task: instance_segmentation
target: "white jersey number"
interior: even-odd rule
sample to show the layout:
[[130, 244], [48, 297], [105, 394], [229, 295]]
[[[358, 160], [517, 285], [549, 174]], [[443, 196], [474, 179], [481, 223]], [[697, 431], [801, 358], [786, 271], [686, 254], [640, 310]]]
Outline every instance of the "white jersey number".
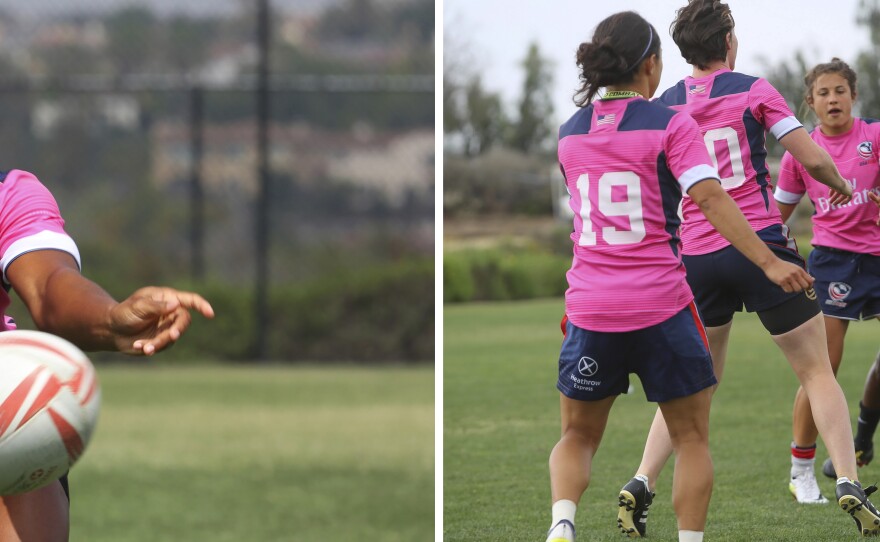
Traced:
[[[597, 210], [607, 217], [627, 216], [629, 220], [630, 230], [619, 230], [613, 226], [604, 226], [601, 231], [604, 240], [611, 245], [621, 245], [638, 243], [646, 236], [643, 214], [640, 179], [634, 172], [607, 172], [600, 177], [598, 183]], [[583, 226], [579, 241], [579, 246], [592, 246], [597, 244], [597, 232], [593, 230], [593, 223], [591, 215], [592, 207], [589, 197], [590, 180], [588, 174], [582, 174], [577, 180], [577, 187], [581, 197], [581, 203], [580, 215], [583, 221]], [[612, 201], [612, 194], [614, 187], [624, 187], [626, 191], [626, 199], [619, 201]]]
[[740, 144], [736, 131], [730, 127], [724, 127], [707, 131], [704, 136], [704, 141], [708, 152], [716, 168], [720, 175], [719, 161], [716, 155], [716, 148], [715, 143], [720, 141], [725, 142], [729, 158], [732, 171], [732, 176], [721, 178], [721, 185], [726, 191], [741, 186], [746, 180]]

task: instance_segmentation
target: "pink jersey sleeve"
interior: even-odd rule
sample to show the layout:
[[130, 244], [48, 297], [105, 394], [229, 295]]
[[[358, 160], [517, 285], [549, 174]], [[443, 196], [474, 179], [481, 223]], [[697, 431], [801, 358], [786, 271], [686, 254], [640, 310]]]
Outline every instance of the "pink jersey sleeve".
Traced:
[[765, 79], [759, 77], [752, 86], [749, 93], [749, 107], [756, 120], [760, 123], [778, 140], [791, 131], [802, 126], [791, 111], [782, 95]]
[[9, 264], [22, 254], [37, 250], [60, 250], [70, 253], [80, 265], [79, 252], [74, 242], [66, 233], [57, 203], [49, 191], [33, 174], [19, 170], [12, 170], [6, 177], [0, 190], [0, 204], [3, 211], [0, 214], [0, 265], [2, 269], [4, 282], [6, 282], [6, 270]]
[[777, 184], [774, 194], [774, 198], [781, 203], [786, 204], [797, 204], [802, 198], [806, 192], [806, 186], [800, 170], [800, 165], [789, 152], [785, 152], [781, 162]]
[[708, 178], [719, 179], [719, 175], [708, 153], [703, 137], [695, 120], [685, 113], [680, 112], [671, 119], [663, 141], [664, 150], [670, 170], [681, 186], [683, 193], [687, 192], [693, 184]]

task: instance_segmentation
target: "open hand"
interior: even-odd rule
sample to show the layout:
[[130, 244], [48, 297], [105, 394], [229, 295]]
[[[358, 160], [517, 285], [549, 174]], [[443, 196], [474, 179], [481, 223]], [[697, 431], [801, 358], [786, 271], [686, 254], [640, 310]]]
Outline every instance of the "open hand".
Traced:
[[173, 345], [188, 328], [192, 320], [191, 311], [195, 311], [207, 318], [214, 318], [214, 311], [210, 304], [198, 294], [178, 290], [166, 287], [145, 287], [136, 291], [129, 297], [110, 310], [110, 328], [114, 334], [117, 347], [119, 351], [130, 354], [139, 354], [149, 356]]
[[843, 205], [852, 200], [852, 188], [848, 183], [844, 183], [842, 187], [842, 191], [833, 188], [829, 189], [829, 201], [831, 205]]

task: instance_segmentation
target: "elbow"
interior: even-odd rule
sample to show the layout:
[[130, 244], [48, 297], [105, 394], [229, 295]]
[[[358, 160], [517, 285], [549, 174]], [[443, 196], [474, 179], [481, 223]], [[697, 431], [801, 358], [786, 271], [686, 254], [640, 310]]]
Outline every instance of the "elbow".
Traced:
[[697, 205], [702, 213], [707, 216], [711, 214], [713, 210], [717, 207], [718, 203], [719, 196], [716, 194], [711, 194], [703, 196], [699, 199], [694, 201]]
[[56, 334], [56, 327], [51, 317], [51, 313], [52, 312], [38, 309], [33, 309], [30, 314], [35, 327], [40, 331]]
[[810, 162], [806, 162], [802, 164], [805, 169], [809, 175], [816, 179], [823, 178], [825, 173], [828, 168], [826, 162], [819, 160]]

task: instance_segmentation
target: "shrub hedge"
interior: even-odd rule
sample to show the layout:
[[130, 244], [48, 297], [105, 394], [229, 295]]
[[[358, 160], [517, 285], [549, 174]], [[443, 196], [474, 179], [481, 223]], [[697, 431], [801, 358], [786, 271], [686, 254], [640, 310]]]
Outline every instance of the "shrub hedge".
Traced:
[[566, 287], [565, 273], [571, 265], [571, 258], [527, 248], [512, 249], [494, 248], [486, 250], [471, 249], [445, 252], [443, 268], [444, 302], [453, 302], [526, 299], [531, 298], [560, 296], [564, 294]]

